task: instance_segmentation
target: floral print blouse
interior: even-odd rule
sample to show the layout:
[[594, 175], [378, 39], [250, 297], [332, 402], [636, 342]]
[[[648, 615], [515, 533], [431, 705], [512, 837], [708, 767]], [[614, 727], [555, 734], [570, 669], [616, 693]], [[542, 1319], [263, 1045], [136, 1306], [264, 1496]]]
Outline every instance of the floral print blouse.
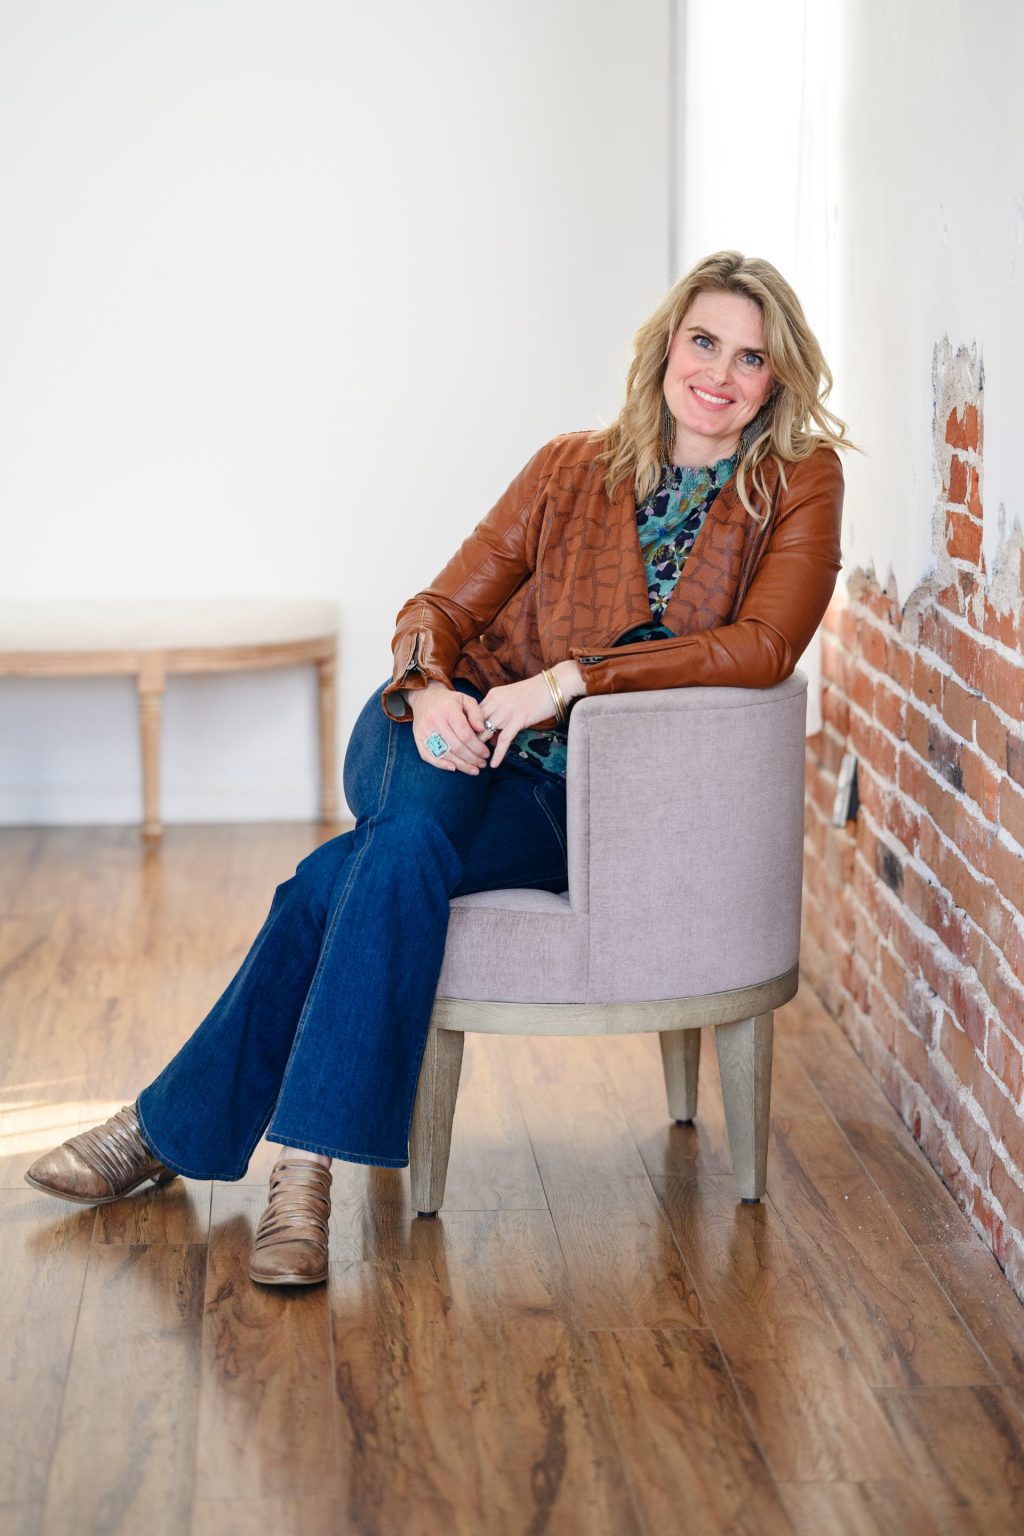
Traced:
[[[652, 622], [640, 624], [618, 638], [616, 644], [671, 637], [673, 633], [660, 620], [675, 587], [686, 559], [714, 499], [737, 468], [739, 453], [706, 466], [694, 468], [664, 464], [658, 486], [636, 509], [637, 532], [645, 564]], [[515, 735], [508, 750], [564, 781], [567, 767], [567, 730], [539, 730], [530, 726]]]

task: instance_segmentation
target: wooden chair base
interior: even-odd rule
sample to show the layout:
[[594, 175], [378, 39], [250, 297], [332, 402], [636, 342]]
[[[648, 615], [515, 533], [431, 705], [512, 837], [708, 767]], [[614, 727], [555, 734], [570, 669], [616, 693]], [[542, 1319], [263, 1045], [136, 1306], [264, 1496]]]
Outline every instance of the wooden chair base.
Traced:
[[[557, 1004], [485, 1003], [448, 999], [436, 1001], [422, 1063], [410, 1130], [409, 1154], [413, 1204], [419, 1215], [434, 1215], [443, 1203], [466, 1030], [497, 1033], [611, 1034], [657, 1031], [661, 1049], [669, 1118], [685, 1124], [696, 1117], [701, 1026], [713, 1026], [737, 1197], [743, 1203], [757, 1203], [765, 1193], [770, 1104], [774, 1009], [793, 997], [798, 989], [799, 967], [768, 982], [706, 997], [630, 1004]], [[736, 1003], [756, 1006], [756, 1011], [736, 1017]]]

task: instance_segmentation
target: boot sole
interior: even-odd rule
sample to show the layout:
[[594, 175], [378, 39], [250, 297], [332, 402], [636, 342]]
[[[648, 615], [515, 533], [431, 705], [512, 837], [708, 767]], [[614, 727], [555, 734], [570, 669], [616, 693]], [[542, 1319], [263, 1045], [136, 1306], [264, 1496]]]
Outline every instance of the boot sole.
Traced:
[[255, 1283], [266, 1285], [311, 1285], [321, 1283], [329, 1278], [326, 1270], [322, 1275], [314, 1276], [301, 1276], [296, 1274], [273, 1276], [273, 1277], [255, 1274], [250, 1270], [249, 1279]]
[[25, 1173], [24, 1178], [28, 1184], [50, 1195], [70, 1202], [88, 1205], [100, 1205], [117, 1201], [149, 1180], [158, 1186], [168, 1183], [180, 1175], [170, 1170], [162, 1174], [146, 1174], [117, 1193], [107, 1196], [91, 1196], [74, 1194], [42, 1183]]

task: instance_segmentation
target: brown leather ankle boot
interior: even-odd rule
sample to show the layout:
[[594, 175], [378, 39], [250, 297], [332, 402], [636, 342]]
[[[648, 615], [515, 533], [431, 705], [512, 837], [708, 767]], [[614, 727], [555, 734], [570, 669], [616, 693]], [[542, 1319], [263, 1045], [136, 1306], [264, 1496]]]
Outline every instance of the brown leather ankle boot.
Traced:
[[133, 1104], [124, 1107], [102, 1125], [78, 1134], [35, 1161], [23, 1175], [29, 1184], [59, 1198], [79, 1203], [98, 1204], [115, 1201], [149, 1179], [160, 1185], [179, 1176], [158, 1161], [142, 1138]]
[[328, 1257], [331, 1173], [326, 1166], [301, 1159], [291, 1159], [286, 1155], [275, 1164], [270, 1176], [269, 1201], [258, 1222], [251, 1255], [249, 1274], [252, 1280], [262, 1284], [307, 1285], [327, 1280]]

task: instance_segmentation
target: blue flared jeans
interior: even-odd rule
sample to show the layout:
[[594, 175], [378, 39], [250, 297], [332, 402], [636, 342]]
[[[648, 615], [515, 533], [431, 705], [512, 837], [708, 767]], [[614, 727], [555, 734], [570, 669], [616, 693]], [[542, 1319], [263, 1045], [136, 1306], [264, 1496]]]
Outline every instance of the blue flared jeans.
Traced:
[[[419, 757], [409, 722], [391, 722], [381, 707], [382, 684], [366, 702], [350, 737], [342, 776], [355, 827], [317, 847], [275, 891], [268, 915], [237, 973], [197, 1029], [136, 1100], [142, 1137], [162, 1163], [186, 1177], [235, 1181], [243, 1177], [260, 1137], [353, 1162], [398, 1167], [408, 1165], [408, 1138], [417, 1083], [445, 946], [450, 896], [525, 885], [558, 893], [567, 889], [565, 785], [562, 780], [510, 753], [496, 770], [486, 764], [477, 776], [435, 768]], [[455, 687], [480, 700], [480, 690], [460, 679]]]

